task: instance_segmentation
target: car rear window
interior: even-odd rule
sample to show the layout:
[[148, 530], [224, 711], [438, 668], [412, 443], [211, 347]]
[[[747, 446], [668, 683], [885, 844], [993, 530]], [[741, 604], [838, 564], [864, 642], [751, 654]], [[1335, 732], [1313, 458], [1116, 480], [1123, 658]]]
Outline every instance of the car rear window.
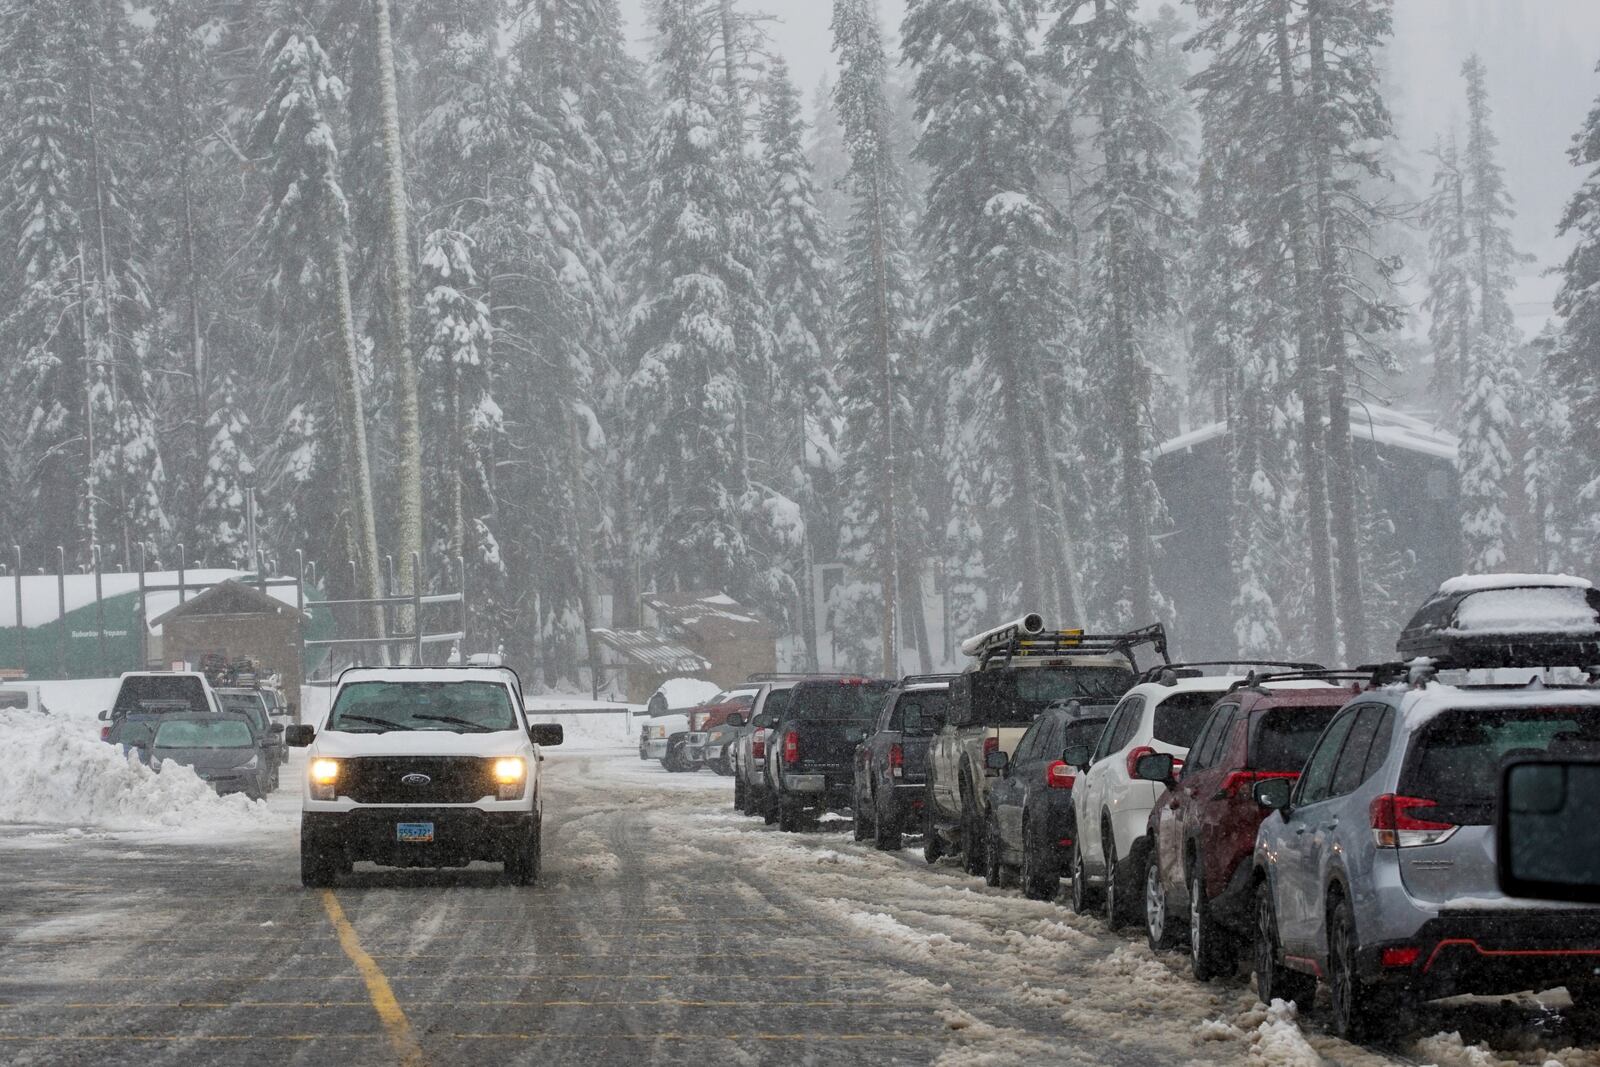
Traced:
[[243, 748], [252, 746], [253, 740], [249, 726], [243, 721], [217, 719], [202, 721], [183, 719], [175, 719], [162, 722], [155, 732], [154, 745], [159, 748]]
[[1062, 700], [1082, 699], [1089, 703], [1098, 700], [1113, 700], [1127, 692], [1134, 682], [1134, 675], [1130, 669], [1110, 666], [1043, 667], [1015, 671], [1015, 693], [1018, 698], [1031, 704], [1047, 704]]
[[1510, 757], [1600, 758], [1600, 708], [1496, 708], [1449, 709], [1429, 722], [1411, 739], [1399, 787], [1401, 794], [1435, 800], [1441, 815], [1458, 824], [1486, 825], [1492, 822], [1502, 764]]
[[138, 712], [157, 713], [182, 712], [205, 714], [212, 710], [208, 705], [201, 679], [189, 676], [137, 676], [122, 679], [113, 709], [113, 718]]
[[1156, 706], [1153, 734], [1156, 739], [1166, 744], [1186, 749], [1192, 746], [1217, 700], [1224, 694], [1221, 690], [1174, 694]]
[[920, 710], [921, 724], [920, 733], [932, 733], [937, 719], [943, 721], [948, 716], [949, 695], [948, 690], [931, 690], [907, 693], [898, 700], [889, 725], [889, 730], [904, 731], [904, 715], [908, 708], [915, 707]]
[[828, 684], [796, 687], [792, 692], [789, 713], [793, 718], [865, 721], [872, 721], [881, 709], [888, 692], [894, 688], [894, 683], [887, 681], [880, 682]]
[[775, 724], [777, 720], [788, 708], [793, 696], [793, 689], [771, 689], [761, 705], [761, 709], [756, 718], [756, 725], [763, 727], [769, 727]]
[[1322, 704], [1309, 706], [1282, 706], [1269, 709], [1256, 719], [1248, 757], [1249, 767], [1254, 770], [1284, 772], [1301, 771], [1316, 741], [1342, 705]]
[[1079, 744], [1093, 749], [1105, 727], [1107, 719], [1078, 719], [1067, 724], [1061, 746], [1063, 750]]

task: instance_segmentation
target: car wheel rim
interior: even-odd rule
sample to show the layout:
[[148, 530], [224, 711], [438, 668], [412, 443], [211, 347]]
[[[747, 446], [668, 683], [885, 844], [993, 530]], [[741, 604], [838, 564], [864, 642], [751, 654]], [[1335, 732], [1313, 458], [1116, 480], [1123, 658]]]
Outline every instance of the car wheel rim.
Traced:
[[1158, 943], [1163, 940], [1165, 931], [1165, 898], [1157, 864], [1152, 862], [1147, 870], [1146, 893], [1147, 924], [1151, 941]]
[[1118, 916], [1117, 883], [1116, 869], [1117, 863], [1114, 840], [1106, 835], [1107, 844], [1106, 851], [1106, 870], [1105, 909], [1108, 920], [1114, 923]]
[[1352, 1016], [1351, 993], [1352, 973], [1350, 963], [1350, 941], [1348, 923], [1341, 921], [1336, 922], [1334, 951], [1330, 960], [1330, 991], [1335, 1025], [1342, 1032], [1348, 1032]]
[[1271, 912], [1263, 890], [1263, 898], [1257, 909], [1256, 968], [1257, 985], [1260, 998], [1265, 1002], [1269, 1003], [1275, 991], [1273, 987], [1273, 969], [1276, 965], [1274, 945], [1275, 932], [1272, 928]]
[[1082, 856], [1080, 851], [1074, 857], [1072, 880], [1072, 897], [1074, 909], [1081, 912], [1084, 906], [1085, 899], [1084, 894], [1084, 881]]

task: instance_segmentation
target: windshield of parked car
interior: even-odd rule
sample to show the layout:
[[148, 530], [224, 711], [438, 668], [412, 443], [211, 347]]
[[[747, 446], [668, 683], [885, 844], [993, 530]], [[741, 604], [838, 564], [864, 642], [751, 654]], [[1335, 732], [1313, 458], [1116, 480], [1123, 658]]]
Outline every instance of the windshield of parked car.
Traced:
[[1192, 745], [1215, 703], [1223, 694], [1222, 690], [1173, 694], [1156, 706], [1153, 732], [1155, 739], [1165, 744], [1186, 749]]
[[212, 710], [207, 703], [204, 685], [198, 676], [133, 676], [122, 680], [112, 711], [114, 718], [138, 712], [160, 713], [181, 712], [204, 714]]
[[1092, 702], [1094, 697], [1103, 700], [1119, 698], [1134, 684], [1135, 678], [1131, 669], [1113, 666], [1061, 666], [1019, 669], [1014, 672], [1016, 697], [1030, 704], [1046, 704], [1061, 700], [1080, 699]]
[[156, 748], [196, 748], [213, 749], [250, 747], [253, 743], [253, 735], [247, 723], [234, 719], [195, 720], [191, 719], [171, 719], [161, 722], [155, 733], [154, 744]]
[[1263, 713], [1258, 719], [1247, 758], [1250, 769], [1273, 772], [1300, 772], [1318, 738], [1339, 709], [1339, 705], [1323, 704], [1306, 707], [1275, 707]]
[[894, 688], [894, 683], [886, 681], [861, 683], [838, 683], [797, 687], [793, 692], [789, 714], [792, 718], [828, 720], [872, 721], [879, 712], [889, 691]]
[[1078, 719], [1068, 722], [1065, 728], [1062, 741], [1062, 750], [1081, 745], [1093, 750], [1108, 720], [1104, 717], [1095, 719]]
[[760, 712], [756, 716], [755, 725], [765, 728], [775, 725], [778, 719], [788, 708], [793, 696], [793, 689], [771, 689], [762, 704]]
[[1546, 708], [1451, 709], [1431, 720], [1411, 739], [1399, 787], [1400, 794], [1436, 801], [1441, 817], [1460, 825], [1487, 825], [1492, 821], [1503, 762], [1513, 758], [1600, 758], [1600, 708]]
[[342, 686], [329, 717], [327, 729], [353, 733], [423, 730], [461, 733], [516, 730], [515, 713], [506, 687], [498, 683], [473, 681], [416, 681], [358, 681]]
[[223, 711], [246, 716], [256, 725], [257, 729], [264, 729], [266, 725], [266, 714], [258, 698], [252, 695], [236, 694], [218, 694]]

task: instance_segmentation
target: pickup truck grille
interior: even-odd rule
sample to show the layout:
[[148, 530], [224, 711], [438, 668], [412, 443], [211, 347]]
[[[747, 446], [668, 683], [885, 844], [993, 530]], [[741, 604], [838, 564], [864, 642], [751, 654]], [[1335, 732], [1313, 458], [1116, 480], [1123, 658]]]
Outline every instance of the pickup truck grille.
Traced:
[[[492, 775], [492, 761], [477, 757], [360, 757], [343, 760], [338, 793], [359, 803], [380, 804], [459, 804], [472, 803], [494, 795], [496, 788]], [[404, 781], [409, 776], [423, 776], [426, 781]]]

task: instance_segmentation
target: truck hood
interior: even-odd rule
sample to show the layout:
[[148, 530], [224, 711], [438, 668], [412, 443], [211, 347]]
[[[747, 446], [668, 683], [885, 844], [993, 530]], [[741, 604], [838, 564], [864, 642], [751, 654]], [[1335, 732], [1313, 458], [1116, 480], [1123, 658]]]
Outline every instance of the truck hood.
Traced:
[[376, 733], [349, 733], [338, 731], [324, 731], [315, 736], [316, 755], [332, 757], [382, 756], [488, 756], [500, 754], [518, 754], [529, 747], [528, 736], [517, 730], [478, 733], [435, 730], [419, 730]]

